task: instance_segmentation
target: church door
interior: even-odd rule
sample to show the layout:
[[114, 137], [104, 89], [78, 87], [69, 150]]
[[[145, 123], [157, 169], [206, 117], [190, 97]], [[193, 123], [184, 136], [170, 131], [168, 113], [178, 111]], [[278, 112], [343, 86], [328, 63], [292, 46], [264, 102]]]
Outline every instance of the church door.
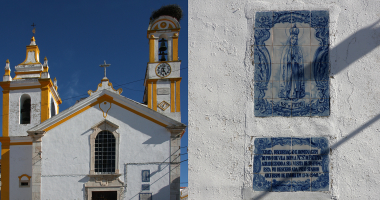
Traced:
[[92, 194], [92, 200], [117, 200], [117, 191], [93, 191]]

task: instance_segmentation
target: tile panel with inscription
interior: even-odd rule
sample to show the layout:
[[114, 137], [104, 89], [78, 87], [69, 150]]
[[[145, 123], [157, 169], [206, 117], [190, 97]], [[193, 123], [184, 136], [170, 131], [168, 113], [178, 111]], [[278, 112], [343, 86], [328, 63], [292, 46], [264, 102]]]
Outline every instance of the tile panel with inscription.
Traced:
[[258, 191], [283, 192], [314, 191], [329, 191], [329, 150], [327, 137], [304, 137], [274, 137], [272, 138], [256, 138], [254, 142], [255, 147], [254, 151], [253, 180], [253, 190]]

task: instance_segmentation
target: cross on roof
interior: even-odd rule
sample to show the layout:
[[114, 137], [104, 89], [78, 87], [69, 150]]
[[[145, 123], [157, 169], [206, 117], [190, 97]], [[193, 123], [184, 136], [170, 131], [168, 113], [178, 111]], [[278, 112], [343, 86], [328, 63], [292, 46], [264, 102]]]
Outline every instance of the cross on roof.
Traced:
[[104, 68], [104, 78], [106, 78], [106, 68], [110, 66], [112, 64], [106, 64], [106, 62], [104, 59], [104, 64], [103, 64], [99, 66]]
[[33, 31], [33, 37], [35, 33], [35, 28], [36, 24], [35, 26], [34, 21], [32, 25], [31, 25], [33, 28], [32, 33]]

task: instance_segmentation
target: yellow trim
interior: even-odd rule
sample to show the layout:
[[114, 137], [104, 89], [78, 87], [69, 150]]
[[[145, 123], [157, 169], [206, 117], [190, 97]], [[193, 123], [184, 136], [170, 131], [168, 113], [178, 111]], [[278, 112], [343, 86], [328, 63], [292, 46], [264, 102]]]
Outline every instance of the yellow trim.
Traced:
[[119, 106], [133, 113], [151, 121], [163, 127], [164, 127], [168, 126], [156, 120], [143, 114], [128, 107], [120, 103], [115, 101], [112, 97], [107, 95], [102, 95], [104, 96], [99, 97], [96, 102], [93, 103], [70, 115], [58, 122], [44, 129], [46, 132], [56, 127], [70, 119], [76, 116], [94, 106], [105, 101], [107, 101], [114, 104]]
[[[148, 30], [147, 33], [147, 38], [149, 38], [149, 34], [154, 33], [156, 33], [158, 31], [162, 32], [162, 28], [160, 31], [160, 29], [156, 29], [154, 30]], [[174, 28], [172, 29], [164, 29], [166, 33], [167, 32], [179, 32], [180, 30], [180, 28]]]
[[171, 81], [170, 85], [171, 91], [171, 102], [170, 100], [171, 104], [170, 102], [171, 106], [170, 104], [171, 108], [171, 112], [175, 112], [175, 86], [174, 81]]
[[[152, 24], [151, 28], [152, 26], [153, 28], [156, 24], [159, 25], [159, 23], [157, 22], [166, 21], [171, 22], [175, 27], [177, 30], [178, 28], [175, 22], [169, 19], [161, 19], [156, 21]], [[161, 28], [160, 30], [162, 30]]]
[[30, 71], [28, 72], [15, 72], [16, 75], [31, 74], [40, 74], [43, 72], [41, 71]]
[[[168, 63], [173, 62], [181, 62], [181, 60], [176, 60], [172, 61], [163, 61]], [[152, 62], [148, 62], [148, 64], [159, 63], [163, 62], [161, 61], [156, 61]]]
[[147, 90], [148, 94], [147, 97], [148, 95], [148, 101], [147, 99], [148, 104], [148, 108], [151, 108], [152, 110], [152, 82], [148, 82], [148, 92]]
[[157, 111], [157, 82], [153, 82], [153, 110]]
[[172, 48], [173, 46], [172, 53], [173, 51], [173, 56], [172, 60], [175, 61], [179, 60], [178, 59], [178, 35], [177, 33], [175, 34], [174, 35], [172, 39], [173, 41]]
[[177, 80], [176, 83], [176, 112], [180, 112], [180, 84], [181, 80]]
[[[20, 65], [38, 64], [42, 64], [39, 61], [38, 57], [40, 52], [38, 46], [36, 45], [32, 45], [30, 46], [26, 46], [26, 57], [25, 59]], [[24, 63], [27, 61], [28, 57], [28, 52], [29, 52], [31, 51], [35, 52], [35, 56], [34, 54], [36, 62], [37, 63]]]
[[[99, 103], [99, 108], [103, 112], [103, 116], [105, 118], [108, 116], [108, 111], [111, 109], [112, 106], [112, 103], [110, 103], [110, 106], [109, 109], [106, 112], [104, 116], [104, 112], [103, 109], [100, 107], [101, 103]], [[106, 104], [106, 101], [104, 102], [104, 104]], [[102, 102], [103, 103], [103, 102]]]
[[138, 115], [155, 123], [163, 127], [166, 127], [167, 125], [147, 116], [132, 109], [122, 104], [115, 101], [113, 101], [113, 103], [133, 113]]
[[15, 143], [10, 143], [10, 145], [13, 145], [11, 146], [16, 145], [31, 145], [34, 143], [30, 142], [13, 142]]
[[27, 177], [29, 181], [31, 178], [31, 176], [29, 176], [26, 174], [21, 174], [23, 175], [19, 176], [18, 177], [21, 182], [21, 178], [25, 176], [26, 177]]
[[50, 104], [49, 106], [50, 101], [49, 94], [49, 87], [47, 86], [45, 86], [41, 88], [41, 123], [48, 119], [49, 119], [49, 110]]
[[10, 70], [8, 68], [6, 71], [5, 69], [5, 74], [3, 75], [7, 76], [10, 76]]
[[45, 66], [47, 67], [44, 66], [43, 68], [43, 72], [48, 72], [49, 67]]
[[17, 87], [10, 87], [7, 89], [12, 90], [21, 90], [28, 89], [41, 88], [41, 85], [37, 85], [33, 86], [29, 86]]
[[3, 115], [2, 132], [2, 136], [4, 137], [8, 137], [9, 135], [9, 102], [9, 90], [3, 90]]
[[9, 146], [10, 138], [8, 137], [1, 137], [0, 139], [2, 144], [1, 155], [1, 180], [2, 185], [1, 186], [1, 199], [5, 200], [9, 200], [9, 189], [10, 163], [10, 154], [9, 156], [10, 150], [10, 144]]
[[83, 112], [90, 108], [98, 103], [99, 102], [95, 102], [91, 104], [90, 105], [85, 107], [73, 114], [56, 123], [51, 126], [48, 127], [44, 129], [45, 132], [46, 130], [46, 132], [54, 128], [70, 119]]
[[155, 39], [153, 35], [151, 35], [149, 39], [149, 62], [154, 62], [155, 60]]

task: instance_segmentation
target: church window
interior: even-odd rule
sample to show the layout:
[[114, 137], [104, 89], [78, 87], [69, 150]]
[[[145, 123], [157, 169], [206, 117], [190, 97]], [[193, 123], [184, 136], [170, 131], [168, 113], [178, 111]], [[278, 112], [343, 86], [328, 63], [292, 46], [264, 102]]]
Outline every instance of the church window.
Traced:
[[18, 177], [19, 179], [19, 187], [30, 187], [30, 182], [31, 176], [26, 175], [28, 174], [24, 174]]
[[50, 112], [50, 117], [51, 117], [55, 116], [56, 113], [55, 108], [55, 104], [53, 99], [51, 99]]
[[20, 124], [30, 124], [31, 114], [31, 99], [29, 95], [28, 94], [24, 94], [21, 96], [20, 103]]
[[90, 175], [103, 175], [103, 176], [108, 174], [113, 176], [119, 174], [119, 167], [118, 169], [119, 161], [119, 142], [120, 134], [116, 131], [119, 127], [119, 126], [105, 119], [104, 119], [92, 127], [94, 131], [90, 136], [91, 156], [90, 163], [91, 161], [90, 168]]
[[165, 61], [169, 60], [167, 58], [167, 52], [168, 42], [165, 38], [161, 38], [159, 41], [160, 45], [159, 46], [159, 61]]
[[142, 182], [150, 182], [150, 170], [142, 170]]
[[95, 172], [98, 173], [114, 173], [115, 171], [115, 149], [116, 151], [115, 143], [116, 141], [114, 136], [111, 132], [107, 131], [101, 131], [97, 136], [95, 140]]

